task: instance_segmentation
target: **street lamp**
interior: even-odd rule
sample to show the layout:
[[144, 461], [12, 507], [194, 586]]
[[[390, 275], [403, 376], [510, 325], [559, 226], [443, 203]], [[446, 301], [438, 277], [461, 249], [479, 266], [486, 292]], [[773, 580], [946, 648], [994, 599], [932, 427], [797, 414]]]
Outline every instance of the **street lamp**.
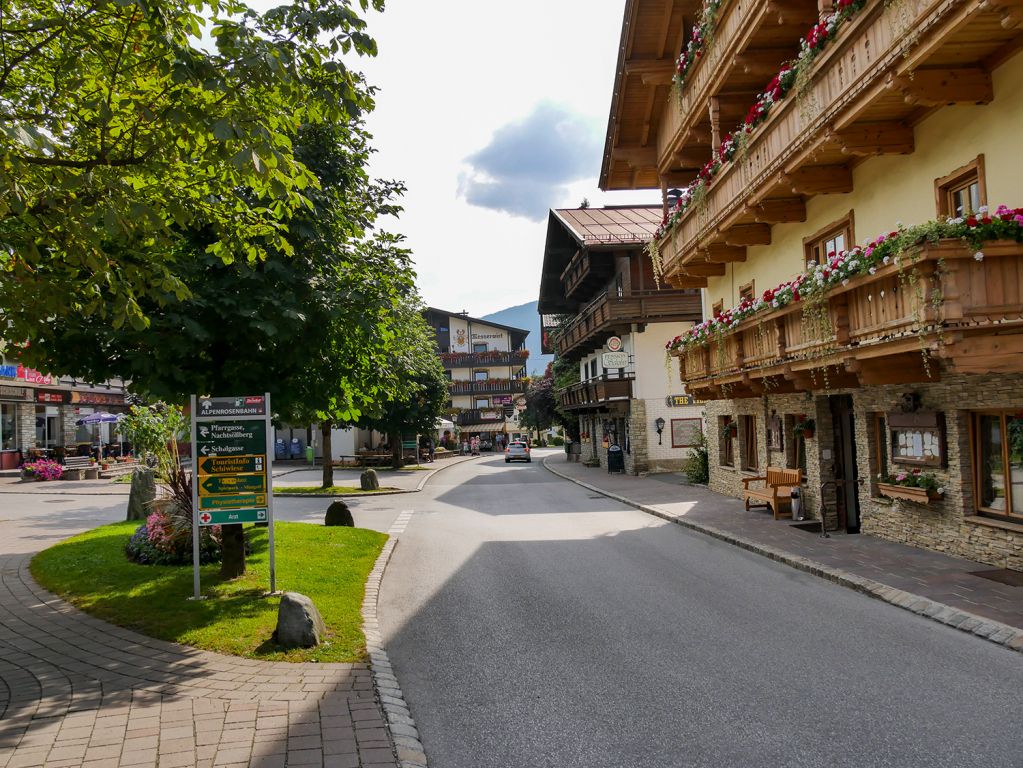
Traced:
[[659, 417], [655, 420], [655, 428], [657, 432], [658, 436], [658, 444], [661, 445], [662, 443], [662, 433], [666, 422], [663, 418]]

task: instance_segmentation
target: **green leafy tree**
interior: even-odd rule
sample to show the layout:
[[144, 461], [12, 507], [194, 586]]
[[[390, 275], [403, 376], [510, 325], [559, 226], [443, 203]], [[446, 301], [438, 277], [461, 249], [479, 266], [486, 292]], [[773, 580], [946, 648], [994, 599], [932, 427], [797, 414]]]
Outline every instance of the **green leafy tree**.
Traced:
[[444, 413], [449, 396], [448, 381], [437, 353], [434, 334], [419, 311], [418, 305], [409, 307], [402, 315], [400, 326], [400, 344], [392, 361], [396, 369], [403, 372], [403, 391], [393, 393], [374, 411], [369, 412], [357, 422], [358, 426], [387, 434], [391, 446], [393, 467], [397, 469], [403, 465], [402, 435], [434, 434], [438, 420]]
[[[373, 105], [368, 87], [338, 57], [344, 53], [375, 55], [377, 50], [351, 0], [288, 3], [259, 14], [240, 0], [82, 0], [11, 0], [0, 8], [0, 320], [7, 321], [10, 338], [34, 340], [40, 327], [57, 318], [101, 318], [115, 327], [145, 328], [151, 316], [145, 304], [185, 299], [190, 292], [186, 239], [201, 230], [203, 250], [225, 263], [256, 263], [274, 253], [292, 253], [288, 222], [309, 206], [319, 178], [297, 157], [293, 142], [301, 126], [345, 124]], [[384, 0], [358, 0], [359, 8], [382, 10]]]

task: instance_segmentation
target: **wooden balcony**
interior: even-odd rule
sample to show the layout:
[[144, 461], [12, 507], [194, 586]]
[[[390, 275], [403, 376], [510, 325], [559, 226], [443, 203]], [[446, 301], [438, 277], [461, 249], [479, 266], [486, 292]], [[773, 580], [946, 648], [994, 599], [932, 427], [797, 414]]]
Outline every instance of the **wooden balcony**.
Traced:
[[561, 282], [564, 288], [565, 296], [576, 300], [583, 299], [592, 294], [594, 290], [607, 283], [614, 273], [615, 268], [613, 255], [609, 253], [594, 253], [586, 249], [580, 249], [575, 254], [561, 275]]
[[905, 255], [902, 268], [889, 264], [874, 275], [857, 277], [831, 291], [823, 304], [794, 303], [777, 311], [756, 315], [705, 346], [689, 348], [680, 359], [680, 377], [689, 392], [702, 399], [745, 397], [888, 384], [936, 381], [946, 374], [984, 374], [1000, 372], [1023, 372], [1023, 243], [993, 242], [983, 246], [984, 260], [973, 259], [973, 250], [955, 239], [922, 246], [918, 253]]
[[912, 153], [914, 146], [912, 123], [934, 109], [947, 104], [987, 103], [993, 97], [988, 63], [1013, 44], [1019, 33], [1012, 23], [1011, 7], [1001, 0], [966, 2], [951, 0], [901, 0], [896, 9], [886, 10], [883, 0], [873, 0], [839, 30], [833, 43], [816, 58], [805, 93], [791, 92], [777, 104], [750, 139], [745, 155], [726, 165], [710, 183], [703, 204], [691, 207], [659, 245], [670, 284], [686, 285], [707, 262], [744, 260], [746, 246], [771, 244], [771, 224], [805, 220], [805, 200], [812, 195], [852, 191], [852, 165], [868, 156]]
[[441, 353], [440, 358], [445, 369], [465, 368], [469, 367], [482, 368], [497, 366], [523, 366], [528, 359], [529, 352], [525, 349], [510, 352], [502, 351], [491, 351], [476, 353]]
[[602, 293], [577, 314], [575, 318], [560, 331], [556, 341], [558, 354], [577, 359], [592, 349], [599, 349], [604, 343], [606, 335], [613, 333], [627, 333], [633, 323], [680, 321], [699, 322], [702, 318], [702, 306], [699, 290], [658, 290], [625, 292], [620, 298], [613, 289]]
[[601, 377], [592, 379], [557, 391], [556, 396], [561, 407], [569, 410], [592, 409], [598, 409], [614, 401], [628, 400], [632, 398], [632, 384], [635, 378], [631, 375], [613, 376], [605, 375]]
[[449, 394], [454, 395], [501, 394], [520, 394], [526, 392], [527, 382], [523, 377], [518, 379], [493, 379], [477, 381], [467, 380], [458, 380], [449, 382]]
[[454, 415], [454, 422], [459, 426], [466, 426], [478, 424], [493, 423], [500, 423], [505, 421], [503, 408], [505, 406], [495, 406], [494, 408], [485, 410], [473, 409], [463, 410]]
[[724, 0], [718, 11], [713, 44], [706, 48], [690, 69], [683, 85], [680, 102], [669, 105], [657, 136], [657, 158], [661, 172], [672, 172], [672, 183], [690, 180], [711, 156], [711, 148], [717, 144], [721, 135], [730, 131], [742, 120], [756, 96], [786, 61], [798, 55], [801, 36], [818, 20], [818, 2], [813, 0]]

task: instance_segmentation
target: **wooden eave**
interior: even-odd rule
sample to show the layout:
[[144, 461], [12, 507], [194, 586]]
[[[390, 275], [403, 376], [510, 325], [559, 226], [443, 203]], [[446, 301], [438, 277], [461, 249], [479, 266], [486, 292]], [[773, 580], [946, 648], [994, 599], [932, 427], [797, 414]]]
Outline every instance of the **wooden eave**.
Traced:
[[663, 114], [667, 106], [675, 64], [685, 36], [700, 8], [700, 0], [626, 0], [599, 185], [601, 190], [652, 189], [661, 186], [657, 168], [657, 137]]

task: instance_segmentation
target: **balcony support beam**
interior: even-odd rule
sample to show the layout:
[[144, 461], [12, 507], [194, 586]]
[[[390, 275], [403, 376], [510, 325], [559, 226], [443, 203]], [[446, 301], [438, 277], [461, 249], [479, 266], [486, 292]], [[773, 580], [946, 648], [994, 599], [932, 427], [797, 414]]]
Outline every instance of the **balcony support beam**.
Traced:
[[908, 154], [914, 151], [913, 128], [900, 122], [870, 122], [857, 124], [841, 131], [829, 130], [825, 139], [840, 148], [843, 154], [855, 156], [875, 156], [891, 154]]
[[704, 288], [708, 287], [708, 281], [706, 277], [697, 277], [685, 275], [676, 272], [665, 277], [665, 281], [673, 288], [678, 289], [687, 289]]
[[733, 246], [722, 243], [712, 243], [700, 249], [700, 253], [704, 255], [705, 261], [713, 263], [724, 263], [745, 262], [747, 257], [747, 248], [740, 246]]
[[735, 225], [720, 233], [726, 244], [732, 246], [740, 246], [769, 245], [771, 241], [771, 229], [768, 224], [760, 223], [753, 224], [741, 224]]
[[889, 88], [901, 92], [907, 104], [931, 106], [962, 104], [986, 104], [993, 100], [993, 87], [990, 73], [979, 67], [961, 67], [959, 68], [919, 69], [903, 76], [890, 76], [886, 83]]
[[843, 194], [851, 192], [853, 188], [852, 175], [851, 169], [843, 165], [830, 165], [799, 168], [780, 174], [779, 183], [789, 187], [794, 194], [808, 195], [827, 194]]
[[726, 266], [724, 263], [702, 262], [697, 261], [685, 263], [681, 269], [689, 276], [707, 277], [714, 276], [723, 276], [726, 271]]
[[612, 154], [614, 159], [623, 161], [633, 168], [644, 168], [656, 166], [657, 160], [657, 152], [655, 147], [635, 146], [617, 146], [612, 149]]
[[750, 204], [744, 207], [746, 214], [753, 216], [758, 223], [775, 224], [781, 223], [806, 222], [806, 206], [804, 200], [800, 197], [762, 200], [759, 204]]

